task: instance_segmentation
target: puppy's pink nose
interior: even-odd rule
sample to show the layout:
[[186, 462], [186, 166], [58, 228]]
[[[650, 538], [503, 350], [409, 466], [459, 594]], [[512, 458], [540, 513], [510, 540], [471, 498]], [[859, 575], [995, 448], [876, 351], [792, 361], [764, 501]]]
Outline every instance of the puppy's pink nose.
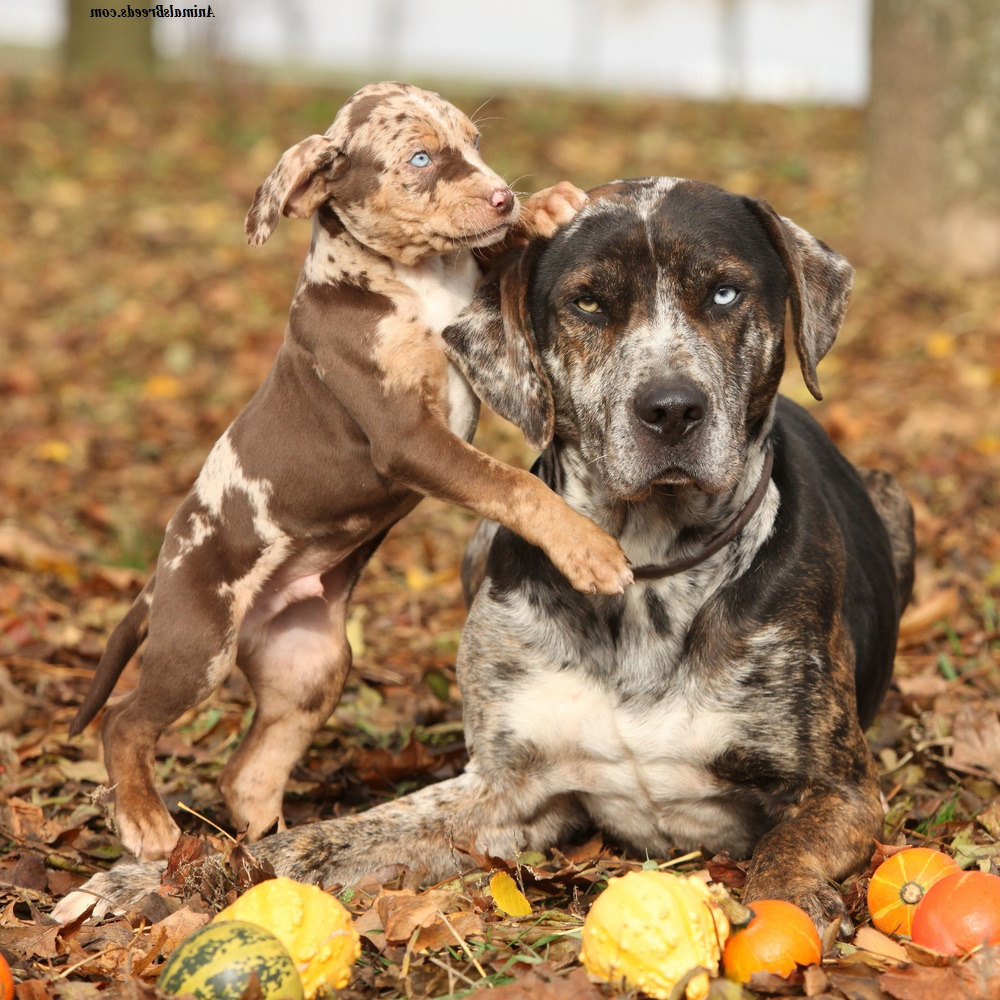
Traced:
[[508, 187], [495, 189], [491, 197], [491, 204], [497, 211], [501, 215], [506, 215], [510, 213], [513, 207], [514, 201], [514, 196], [512, 192]]

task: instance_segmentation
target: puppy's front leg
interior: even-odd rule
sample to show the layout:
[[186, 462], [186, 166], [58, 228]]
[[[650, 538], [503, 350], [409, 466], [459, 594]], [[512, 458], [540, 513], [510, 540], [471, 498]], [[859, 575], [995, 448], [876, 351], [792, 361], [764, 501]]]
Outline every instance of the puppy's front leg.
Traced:
[[578, 591], [619, 595], [632, 580], [632, 573], [620, 544], [588, 518], [571, 509], [565, 501], [534, 476], [492, 458], [455, 436], [441, 421], [425, 410], [401, 434], [398, 422], [389, 434], [380, 434], [372, 439], [372, 460], [380, 474], [400, 482], [421, 493], [464, 506], [482, 517], [501, 523], [542, 550]]

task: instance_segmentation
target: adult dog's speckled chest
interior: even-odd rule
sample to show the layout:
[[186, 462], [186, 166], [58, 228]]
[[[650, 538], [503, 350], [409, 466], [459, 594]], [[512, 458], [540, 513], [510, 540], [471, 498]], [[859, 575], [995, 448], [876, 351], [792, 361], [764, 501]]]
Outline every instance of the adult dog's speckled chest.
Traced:
[[476, 753], [507, 769], [521, 770], [555, 789], [571, 790], [595, 823], [628, 843], [661, 852], [673, 847], [751, 845], [759, 832], [744, 803], [733, 799], [729, 782], [713, 773], [712, 764], [726, 755], [743, 736], [738, 664], [716, 664], [706, 672], [698, 649], [690, 646], [691, 623], [705, 608], [724, 560], [668, 580], [633, 585], [623, 597], [592, 601], [593, 613], [582, 623], [575, 609], [562, 620], [547, 600], [543, 614], [529, 590], [491, 604], [492, 628], [520, 636], [517, 658], [462, 678], [468, 704], [476, 706], [466, 720], [468, 735]]

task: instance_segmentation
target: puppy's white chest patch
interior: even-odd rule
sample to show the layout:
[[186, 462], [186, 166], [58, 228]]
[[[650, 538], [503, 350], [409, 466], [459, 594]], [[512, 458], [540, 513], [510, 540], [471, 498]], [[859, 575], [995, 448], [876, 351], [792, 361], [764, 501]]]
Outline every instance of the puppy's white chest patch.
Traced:
[[412, 266], [394, 264], [395, 277], [415, 292], [420, 304], [421, 312], [416, 320], [438, 334], [455, 319], [471, 303], [479, 278], [478, 266], [470, 253], [462, 251], [455, 253], [436, 256]]

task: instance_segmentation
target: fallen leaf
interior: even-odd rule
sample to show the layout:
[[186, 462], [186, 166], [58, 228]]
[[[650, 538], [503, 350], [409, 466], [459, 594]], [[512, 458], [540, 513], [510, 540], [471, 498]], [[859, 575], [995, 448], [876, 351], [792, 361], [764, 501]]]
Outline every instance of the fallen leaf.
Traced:
[[153, 375], [144, 383], [142, 394], [143, 398], [148, 400], [175, 399], [183, 395], [185, 387], [183, 382], [174, 376], [166, 374]]
[[945, 966], [935, 966], [913, 965], [884, 972], [879, 976], [879, 987], [896, 1000], [1000, 1000], [1000, 948], [983, 949], [965, 963]]
[[520, 890], [512, 877], [506, 871], [498, 871], [491, 876], [489, 884], [491, 894], [498, 909], [506, 915], [518, 917], [531, 915], [532, 911], [531, 904]]
[[1000, 783], [1000, 720], [996, 712], [983, 710], [982, 706], [975, 707], [967, 703], [961, 707], [954, 721], [953, 728], [954, 741], [951, 754], [945, 763], [952, 769], [989, 777]]
[[873, 927], [865, 925], [858, 928], [853, 943], [857, 948], [894, 963], [902, 963], [907, 961], [907, 953], [901, 945]]
[[354, 760], [354, 765], [362, 781], [367, 785], [374, 788], [382, 788], [391, 787], [401, 779], [429, 772], [440, 762], [419, 739], [412, 735], [403, 748], [395, 752], [381, 747], [371, 748], [358, 748]]
[[41, 808], [18, 797], [11, 797], [0, 808], [0, 824], [8, 835], [18, 840], [46, 844], [51, 844], [64, 832], [64, 828], [59, 824], [47, 819]]
[[599, 1000], [603, 995], [597, 987], [590, 982], [583, 968], [575, 968], [567, 975], [558, 975], [553, 973], [549, 964], [543, 962], [521, 975], [517, 975], [514, 982], [483, 992], [484, 999], [495, 1000]]
[[205, 924], [211, 919], [211, 915], [207, 913], [197, 912], [187, 906], [183, 906], [154, 925], [156, 929], [162, 936], [159, 945], [159, 952], [164, 956], [170, 955], [180, 943]]
[[41, 442], [36, 446], [35, 457], [41, 460], [58, 464], [65, 464], [69, 459], [72, 453], [72, 447], [64, 440], [50, 439]]
[[995, 800], [977, 815], [976, 820], [990, 835], [996, 841], [1000, 841], [1000, 800]]
[[803, 989], [807, 997], [818, 996], [827, 992], [829, 984], [829, 979], [827, 975], [821, 967], [817, 966], [810, 966], [803, 970]]
[[723, 851], [716, 854], [706, 862], [706, 867], [712, 881], [720, 883], [730, 889], [740, 889], [745, 885], [747, 863], [734, 861], [727, 852]]
[[387, 941], [398, 944], [409, 943], [415, 931], [420, 930], [414, 945], [415, 952], [440, 948], [481, 932], [484, 926], [481, 918], [470, 909], [471, 903], [459, 894], [445, 890], [431, 890], [418, 894], [409, 889], [397, 890], [384, 890], [373, 904], [381, 919]]
[[960, 596], [957, 588], [950, 587], [935, 592], [917, 604], [911, 605], [904, 613], [899, 624], [899, 635], [901, 639], [908, 638], [923, 632], [939, 622], [948, 621], [958, 609], [960, 604]]

